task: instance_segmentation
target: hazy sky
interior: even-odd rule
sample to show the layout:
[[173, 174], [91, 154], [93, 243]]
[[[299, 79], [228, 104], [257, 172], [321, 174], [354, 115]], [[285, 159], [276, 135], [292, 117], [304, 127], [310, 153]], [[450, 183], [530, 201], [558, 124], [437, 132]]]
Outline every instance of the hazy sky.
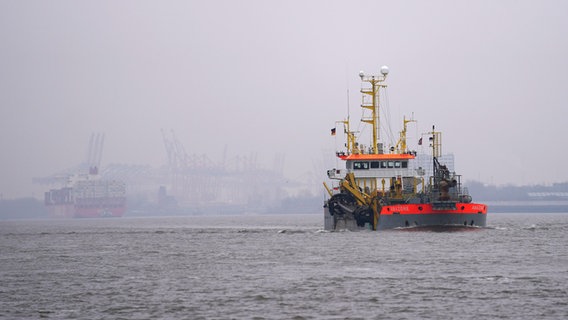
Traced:
[[256, 153], [269, 167], [275, 153], [286, 153], [285, 172], [294, 179], [314, 169], [313, 163], [322, 158], [322, 151], [334, 151], [335, 141], [329, 135], [335, 121], [345, 118], [348, 88], [352, 120], [360, 118], [359, 70], [377, 74], [381, 64], [390, 66], [388, 95], [394, 130], [399, 130], [402, 115], [414, 113], [419, 129], [410, 129], [414, 136], [434, 125], [444, 133], [444, 151], [455, 153], [457, 170], [467, 179], [499, 184], [547, 183], [568, 180], [567, 150], [564, 141], [568, 136], [568, 18], [568, 1], [166, 1], [0, 1], [0, 192], [6, 198], [32, 195], [32, 177], [41, 177], [74, 166], [84, 159], [91, 132], [106, 133], [103, 163], [147, 164], [158, 167], [167, 161], [160, 129], [173, 130], [190, 153], [207, 154], [213, 159], [220, 159], [226, 145], [229, 155]]

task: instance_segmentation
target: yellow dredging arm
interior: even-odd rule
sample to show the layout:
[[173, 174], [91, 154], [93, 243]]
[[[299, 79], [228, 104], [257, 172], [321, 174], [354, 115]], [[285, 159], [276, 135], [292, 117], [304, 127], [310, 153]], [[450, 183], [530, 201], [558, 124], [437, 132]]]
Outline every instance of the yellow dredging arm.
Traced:
[[348, 173], [345, 178], [341, 183], [341, 187], [352, 195], [356, 200], [359, 206], [365, 207], [368, 209], [370, 209], [373, 216], [372, 226], [373, 230], [376, 230], [378, 219], [381, 209], [380, 199], [377, 195], [378, 191], [375, 190], [369, 194], [362, 192], [355, 182], [354, 173]]
[[365, 205], [369, 203], [370, 203], [370, 197], [366, 194], [365, 193], [360, 191], [355, 181], [355, 178], [353, 173], [348, 173], [345, 178], [341, 183], [341, 187], [345, 189], [354, 196], [357, 201], [360, 205]]
[[325, 182], [323, 182], [323, 184], [330, 197], [334, 196], [333, 195], [333, 191], [329, 188]]

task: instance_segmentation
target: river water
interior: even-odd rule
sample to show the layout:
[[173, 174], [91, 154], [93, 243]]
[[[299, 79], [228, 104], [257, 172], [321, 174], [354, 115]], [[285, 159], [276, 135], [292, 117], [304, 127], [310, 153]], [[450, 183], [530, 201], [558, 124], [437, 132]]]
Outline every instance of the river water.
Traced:
[[0, 319], [370, 319], [568, 319], [568, 214], [489, 214], [487, 228], [440, 232], [426, 231], [324, 232], [322, 215], [285, 215], [96, 219], [90, 220], [0, 221]]

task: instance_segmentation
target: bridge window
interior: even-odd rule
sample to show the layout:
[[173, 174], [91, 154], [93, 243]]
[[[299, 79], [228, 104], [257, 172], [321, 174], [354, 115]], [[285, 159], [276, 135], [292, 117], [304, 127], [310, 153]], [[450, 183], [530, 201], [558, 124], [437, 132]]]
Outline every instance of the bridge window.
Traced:
[[376, 161], [374, 161], [370, 163], [372, 169], [376, 169], [380, 168], [380, 162]]
[[408, 161], [402, 161], [402, 162], [401, 165], [402, 163], [402, 168], [408, 168]]
[[394, 166], [394, 161], [388, 161], [387, 164], [388, 168], [393, 168]]
[[399, 161], [395, 161], [394, 164], [395, 169], [396, 168], [400, 168], [401, 166], [401, 162]]
[[387, 162], [385, 161], [381, 161], [381, 168], [387, 168]]
[[354, 162], [353, 165], [354, 165], [353, 168], [355, 170], [364, 170], [369, 169], [369, 162]]

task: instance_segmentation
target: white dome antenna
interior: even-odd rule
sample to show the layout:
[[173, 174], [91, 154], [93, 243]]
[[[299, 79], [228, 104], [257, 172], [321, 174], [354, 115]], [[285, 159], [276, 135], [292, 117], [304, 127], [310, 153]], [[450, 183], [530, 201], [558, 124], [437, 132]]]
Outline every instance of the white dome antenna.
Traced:
[[380, 69], [381, 74], [384, 76], [386, 76], [389, 72], [389, 68], [386, 66], [382, 66]]

